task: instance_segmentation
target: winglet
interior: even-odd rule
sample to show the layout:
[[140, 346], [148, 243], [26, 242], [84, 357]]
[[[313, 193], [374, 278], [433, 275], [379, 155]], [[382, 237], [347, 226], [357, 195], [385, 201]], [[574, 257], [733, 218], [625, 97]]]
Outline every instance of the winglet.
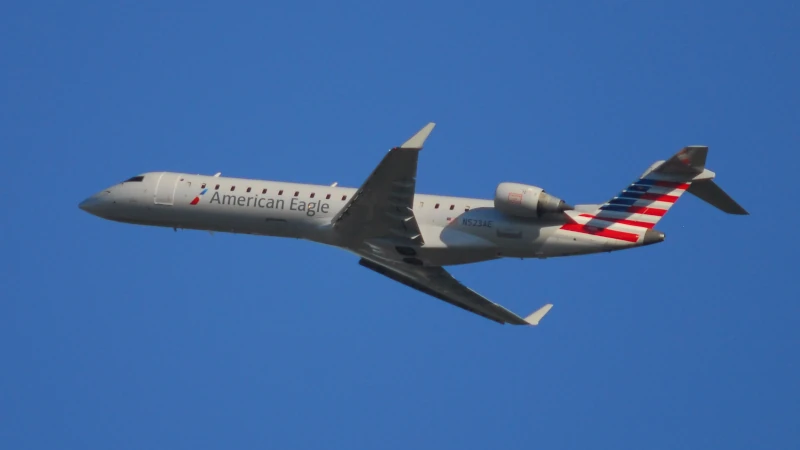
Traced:
[[429, 123], [403, 144], [398, 148], [411, 149], [421, 149], [425, 141], [435, 126], [434, 122]]
[[553, 306], [552, 304], [547, 304], [542, 307], [533, 313], [528, 316], [524, 319], [528, 324], [533, 325], [538, 325], [540, 320], [548, 313]]

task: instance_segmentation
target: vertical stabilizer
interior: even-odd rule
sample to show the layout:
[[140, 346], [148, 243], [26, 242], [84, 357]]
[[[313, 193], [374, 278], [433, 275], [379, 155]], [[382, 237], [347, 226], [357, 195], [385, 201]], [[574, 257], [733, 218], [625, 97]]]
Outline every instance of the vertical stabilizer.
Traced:
[[715, 173], [705, 167], [708, 150], [708, 146], [689, 146], [682, 149], [666, 161], [657, 161], [639, 178], [614, 197], [604, 204], [593, 214], [584, 214], [580, 216], [620, 225], [652, 229], [686, 191], [725, 212], [733, 214], [749, 214], [718, 186], [714, 182]]

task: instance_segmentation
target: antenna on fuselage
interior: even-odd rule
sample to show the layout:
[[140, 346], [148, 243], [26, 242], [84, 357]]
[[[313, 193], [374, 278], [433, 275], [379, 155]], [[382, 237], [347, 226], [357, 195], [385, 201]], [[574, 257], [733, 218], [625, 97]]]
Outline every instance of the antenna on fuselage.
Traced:
[[338, 184], [338, 182], [334, 182], [331, 186], [332, 187], [336, 187]]
[[214, 177], [219, 177], [221, 174], [221, 172], [217, 172], [217, 173], [212, 176]]

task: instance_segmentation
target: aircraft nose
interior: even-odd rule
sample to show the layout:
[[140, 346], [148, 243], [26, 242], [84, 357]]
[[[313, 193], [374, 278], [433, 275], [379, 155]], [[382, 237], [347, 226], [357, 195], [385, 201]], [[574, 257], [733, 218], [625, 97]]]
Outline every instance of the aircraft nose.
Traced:
[[96, 206], [97, 202], [97, 201], [94, 197], [90, 197], [86, 199], [79, 203], [79, 208], [87, 212], [92, 212], [93, 206]]
[[105, 209], [107, 209], [109, 204], [112, 203], [109, 199], [109, 191], [103, 191], [88, 198], [79, 203], [79, 208], [93, 215], [101, 216]]

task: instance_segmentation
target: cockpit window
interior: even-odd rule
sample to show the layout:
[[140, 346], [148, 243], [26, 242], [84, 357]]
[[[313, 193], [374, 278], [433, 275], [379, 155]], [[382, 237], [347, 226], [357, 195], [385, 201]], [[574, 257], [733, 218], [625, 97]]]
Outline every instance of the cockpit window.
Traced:
[[139, 182], [143, 181], [144, 176], [140, 176], [134, 176], [124, 182]]

